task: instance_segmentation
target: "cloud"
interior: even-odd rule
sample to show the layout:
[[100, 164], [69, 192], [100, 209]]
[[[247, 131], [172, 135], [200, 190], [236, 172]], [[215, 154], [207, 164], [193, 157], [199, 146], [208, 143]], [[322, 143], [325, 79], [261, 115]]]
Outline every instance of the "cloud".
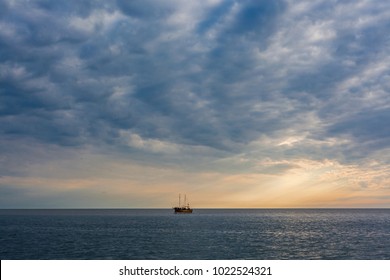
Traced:
[[[200, 3], [184, 1], [76, 1], [58, 2], [38, 0], [34, 1], [0, 1], [0, 159], [3, 164], [2, 175], [19, 176], [32, 168], [24, 164], [21, 172], [14, 169], [22, 162], [42, 163], [87, 149], [129, 158], [137, 163], [197, 172], [212, 171], [239, 174], [257, 172], [263, 175], [288, 175], [302, 159], [317, 162], [329, 160], [347, 166], [365, 166], [374, 158], [386, 167], [390, 163], [384, 154], [389, 148], [389, 130], [387, 126], [389, 103], [388, 39], [386, 34], [390, 24], [387, 2], [373, 3], [366, 1], [257, 1], [211, 0]], [[51, 155], [36, 159], [45, 146], [49, 147]]]
[[[114, 141], [120, 131], [126, 129], [143, 137], [165, 141], [173, 139], [181, 144], [210, 146], [220, 149], [235, 149], [236, 144], [247, 144], [263, 134], [272, 135], [284, 130], [303, 115], [317, 110], [324, 119], [340, 106], [331, 110], [329, 105], [341, 97], [332, 90], [342, 87], [346, 92], [346, 80], [353, 82], [355, 70], [349, 70], [355, 54], [361, 61], [372, 56], [369, 52], [358, 55], [343, 46], [353, 43], [349, 37], [355, 33], [364, 38], [355, 43], [361, 48], [368, 49], [365, 45], [372, 41], [364, 39], [377, 24], [366, 12], [366, 3], [346, 14], [349, 3], [336, 5], [319, 2], [310, 6], [291, 2], [246, 1], [242, 2], [229, 1], [212, 3], [207, 11], [197, 7], [197, 18], [192, 17], [192, 29], [188, 28], [189, 33], [177, 35], [169, 42], [163, 36], [173, 34], [181, 27], [173, 19], [178, 12], [184, 18], [189, 18], [185, 4], [179, 5], [175, 2], [161, 2], [145, 3], [118, 1], [117, 5], [87, 2], [62, 5], [39, 1], [30, 3], [29, 13], [19, 6], [10, 5], [2, 24], [13, 26], [15, 33], [3, 32], [3, 38], [9, 39], [2, 65], [3, 114], [16, 115], [14, 123], [6, 118], [5, 133], [22, 132], [32, 134], [27, 127], [14, 125], [22, 122], [20, 111], [28, 111], [30, 121], [43, 127], [35, 136], [49, 134], [65, 134], [75, 138], [80, 137], [83, 141], [73, 140], [82, 144], [86, 137], [99, 138], [103, 141]], [[352, 28], [352, 13], [361, 13], [361, 24]], [[378, 35], [375, 47], [380, 50], [381, 40]], [[81, 128], [69, 133], [68, 126]], [[300, 13], [308, 14], [306, 18], [299, 19]], [[151, 21], [160, 23], [158, 30]], [[381, 13], [376, 8], [368, 13]], [[331, 17], [331, 11], [336, 11], [336, 16]], [[63, 123], [55, 120], [62, 117]], [[19, 57], [20, 52], [28, 53]], [[79, 124], [72, 123], [77, 118]]]

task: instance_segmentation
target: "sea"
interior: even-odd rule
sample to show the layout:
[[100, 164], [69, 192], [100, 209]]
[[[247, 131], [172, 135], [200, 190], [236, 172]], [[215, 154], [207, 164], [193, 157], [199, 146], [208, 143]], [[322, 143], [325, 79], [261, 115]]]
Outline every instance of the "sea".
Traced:
[[193, 214], [174, 214], [172, 209], [52, 209], [50, 210], [0, 210], [0, 259], [5, 260], [11, 259], [28, 260], [80, 260], [84, 259], [95, 260], [111, 259], [116, 260], [215, 260], [236, 259], [247, 260], [251, 259], [272, 260], [390, 260], [390, 209], [194, 209]]

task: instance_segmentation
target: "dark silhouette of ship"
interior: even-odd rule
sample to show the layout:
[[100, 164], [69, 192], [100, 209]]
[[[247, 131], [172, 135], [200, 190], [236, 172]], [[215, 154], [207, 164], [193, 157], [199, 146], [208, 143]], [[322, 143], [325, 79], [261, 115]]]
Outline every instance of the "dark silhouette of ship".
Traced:
[[178, 206], [174, 207], [173, 207], [175, 215], [176, 214], [189, 214], [193, 212], [193, 209], [191, 209], [188, 202], [187, 203], [186, 194], [184, 197], [184, 203], [185, 204], [181, 205], [181, 196], [179, 193], [179, 202]]

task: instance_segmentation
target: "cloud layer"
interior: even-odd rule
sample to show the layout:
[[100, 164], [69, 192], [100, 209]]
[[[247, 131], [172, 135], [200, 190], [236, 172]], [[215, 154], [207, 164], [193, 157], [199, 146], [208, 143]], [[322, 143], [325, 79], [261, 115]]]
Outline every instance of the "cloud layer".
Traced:
[[[124, 161], [131, 166], [138, 164], [160, 169], [169, 168], [175, 172], [198, 172], [199, 178], [211, 172], [217, 176], [250, 174], [259, 177], [255, 184], [260, 192], [266, 176], [287, 177], [307, 169], [308, 161], [314, 166], [328, 166], [326, 171], [344, 175], [347, 181], [360, 172], [371, 175], [358, 180], [357, 185], [363, 188], [373, 187], [389, 191], [388, 179], [390, 142], [390, 99], [389, 50], [390, 4], [385, 1], [304, 1], [300, 0], [268, 1], [205, 0], [200, 2], [188, 1], [57, 1], [8, 1], [0, 0], [0, 158], [3, 192], [15, 191], [16, 179], [28, 176], [48, 177], [43, 170], [31, 171], [38, 165], [45, 166], [61, 159], [82, 162], [76, 155], [81, 151], [110, 158], [109, 162]], [[253, 192], [252, 183], [237, 182], [236, 188], [244, 194]], [[96, 166], [91, 174], [104, 168]]]

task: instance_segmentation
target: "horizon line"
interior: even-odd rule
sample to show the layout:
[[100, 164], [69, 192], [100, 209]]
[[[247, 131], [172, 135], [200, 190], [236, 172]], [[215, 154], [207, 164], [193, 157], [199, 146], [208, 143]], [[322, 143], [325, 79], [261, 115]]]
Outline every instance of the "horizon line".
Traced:
[[[390, 209], [390, 207], [263, 207], [205, 207], [193, 208], [191, 209], [206, 210], [300, 210], [300, 209], [304, 210], [317, 209], [329, 210], [336, 209], [334, 210], [343, 209]], [[112, 207], [114, 208], [103, 207], [102, 208], [88, 207], [84, 208], [77, 207], [73, 208], [0, 208], [0, 210], [170, 210], [174, 208], [172, 207], [168, 208], [164, 207]]]

